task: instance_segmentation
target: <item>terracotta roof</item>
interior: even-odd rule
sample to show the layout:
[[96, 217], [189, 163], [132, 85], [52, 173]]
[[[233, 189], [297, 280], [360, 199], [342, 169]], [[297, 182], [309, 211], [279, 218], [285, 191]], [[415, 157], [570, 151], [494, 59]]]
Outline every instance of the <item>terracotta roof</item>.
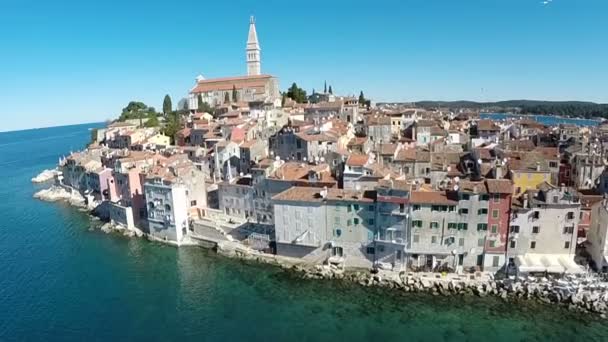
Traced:
[[410, 202], [413, 204], [429, 204], [450, 205], [457, 205], [458, 202], [447, 198], [445, 191], [412, 191]]
[[470, 193], [477, 193], [481, 194], [483, 193], [487, 193], [487, 190], [485, 185], [483, 181], [474, 182], [474, 181], [465, 180], [461, 180], [458, 184], [459, 188], [459, 191]]
[[500, 128], [491, 120], [479, 120], [477, 123], [477, 129], [481, 131], [500, 131]]
[[351, 154], [347, 160], [345, 165], [352, 166], [365, 166], [367, 163], [369, 159], [368, 155], [355, 154]]
[[381, 144], [379, 149], [379, 153], [382, 155], [393, 155], [395, 152], [397, 148], [397, 145], [395, 144]]
[[[324, 199], [321, 193], [324, 189], [311, 187], [292, 187], [274, 196], [272, 200], [279, 201], [295, 201], [316, 202], [320, 203], [324, 201]], [[375, 191], [357, 191], [332, 188], [328, 188], [325, 200], [330, 201], [336, 201], [341, 202], [345, 201], [360, 202], [365, 202], [369, 203], [374, 201], [375, 195]]]
[[487, 189], [489, 193], [510, 194], [513, 192], [513, 185], [511, 181], [512, 180], [504, 179], [488, 179], [484, 182], [486, 182]]
[[364, 145], [368, 140], [368, 138], [366, 137], [354, 137], [348, 142], [347, 146], [355, 146]]
[[198, 93], [218, 90], [223, 91], [232, 90], [234, 86], [236, 89], [249, 88], [259, 88], [264, 89], [267, 83], [273, 76], [268, 75], [255, 75], [251, 76], [243, 76], [220, 78], [204, 80], [197, 82], [197, 85], [192, 89], [191, 93]]
[[396, 156], [395, 161], [415, 161], [416, 159], [416, 150], [415, 148], [411, 148], [407, 149], [405, 148], [398, 151]]

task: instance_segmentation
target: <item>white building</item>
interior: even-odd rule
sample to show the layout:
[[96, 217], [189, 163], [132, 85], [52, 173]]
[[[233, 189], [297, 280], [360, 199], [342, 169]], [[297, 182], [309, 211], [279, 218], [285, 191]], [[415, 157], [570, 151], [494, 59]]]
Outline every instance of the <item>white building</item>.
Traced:
[[608, 272], [608, 201], [605, 199], [593, 205], [591, 211], [591, 222], [587, 236], [587, 250], [590, 254], [593, 261], [598, 271], [604, 272]]

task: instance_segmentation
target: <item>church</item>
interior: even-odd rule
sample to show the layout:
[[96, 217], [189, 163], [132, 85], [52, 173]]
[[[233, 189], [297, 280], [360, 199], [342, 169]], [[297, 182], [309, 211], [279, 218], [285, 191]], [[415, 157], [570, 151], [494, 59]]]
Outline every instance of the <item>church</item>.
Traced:
[[202, 76], [197, 77], [195, 86], [190, 90], [188, 101], [189, 109], [195, 112], [198, 107], [198, 97], [201, 96], [203, 101], [212, 106], [223, 105], [233, 101], [233, 89], [236, 89], [236, 102], [255, 102], [276, 103], [280, 98], [278, 79], [270, 75], [261, 74], [261, 50], [258, 40], [254, 18], [250, 17], [248, 38], [246, 48], [247, 76], [241, 76], [210, 79], [206, 79]]

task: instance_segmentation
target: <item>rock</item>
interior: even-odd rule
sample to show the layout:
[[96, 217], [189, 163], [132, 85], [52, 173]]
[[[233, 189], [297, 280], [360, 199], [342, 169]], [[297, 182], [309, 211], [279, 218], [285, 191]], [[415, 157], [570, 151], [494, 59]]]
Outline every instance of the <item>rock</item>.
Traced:
[[85, 200], [78, 192], [74, 190], [70, 191], [63, 187], [55, 185], [49, 188], [41, 190], [34, 194], [33, 197], [41, 200], [53, 202], [58, 201], [65, 201], [72, 205], [80, 207], [86, 207]]
[[61, 172], [56, 169], [46, 169], [39, 174], [35, 177], [30, 180], [34, 183], [43, 183], [54, 179], [55, 177], [56, 176], [61, 174]]

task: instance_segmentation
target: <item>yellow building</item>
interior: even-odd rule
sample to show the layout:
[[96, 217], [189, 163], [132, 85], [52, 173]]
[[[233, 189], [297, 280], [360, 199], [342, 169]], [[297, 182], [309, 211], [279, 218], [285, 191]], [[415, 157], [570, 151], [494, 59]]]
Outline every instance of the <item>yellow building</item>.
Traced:
[[544, 182], [551, 183], [551, 172], [547, 170], [548, 171], [526, 170], [511, 170], [511, 176], [514, 186], [515, 195], [518, 195], [528, 190], [533, 189], [537, 189], [538, 186]]
[[552, 180], [551, 173], [547, 160], [544, 159], [542, 154], [532, 152], [528, 152], [522, 155], [520, 160], [513, 158], [509, 161], [510, 175], [514, 185], [514, 195], [518, 195], [528, 190], [535, 190], [538, 186], [544, 182], [551, 184]]
[[170, 144], [170, 137], [160, 133], [158, 133], [148, 138], [147, 142], [151, 144], [153, 144], [157, 146], [169, 146]]

